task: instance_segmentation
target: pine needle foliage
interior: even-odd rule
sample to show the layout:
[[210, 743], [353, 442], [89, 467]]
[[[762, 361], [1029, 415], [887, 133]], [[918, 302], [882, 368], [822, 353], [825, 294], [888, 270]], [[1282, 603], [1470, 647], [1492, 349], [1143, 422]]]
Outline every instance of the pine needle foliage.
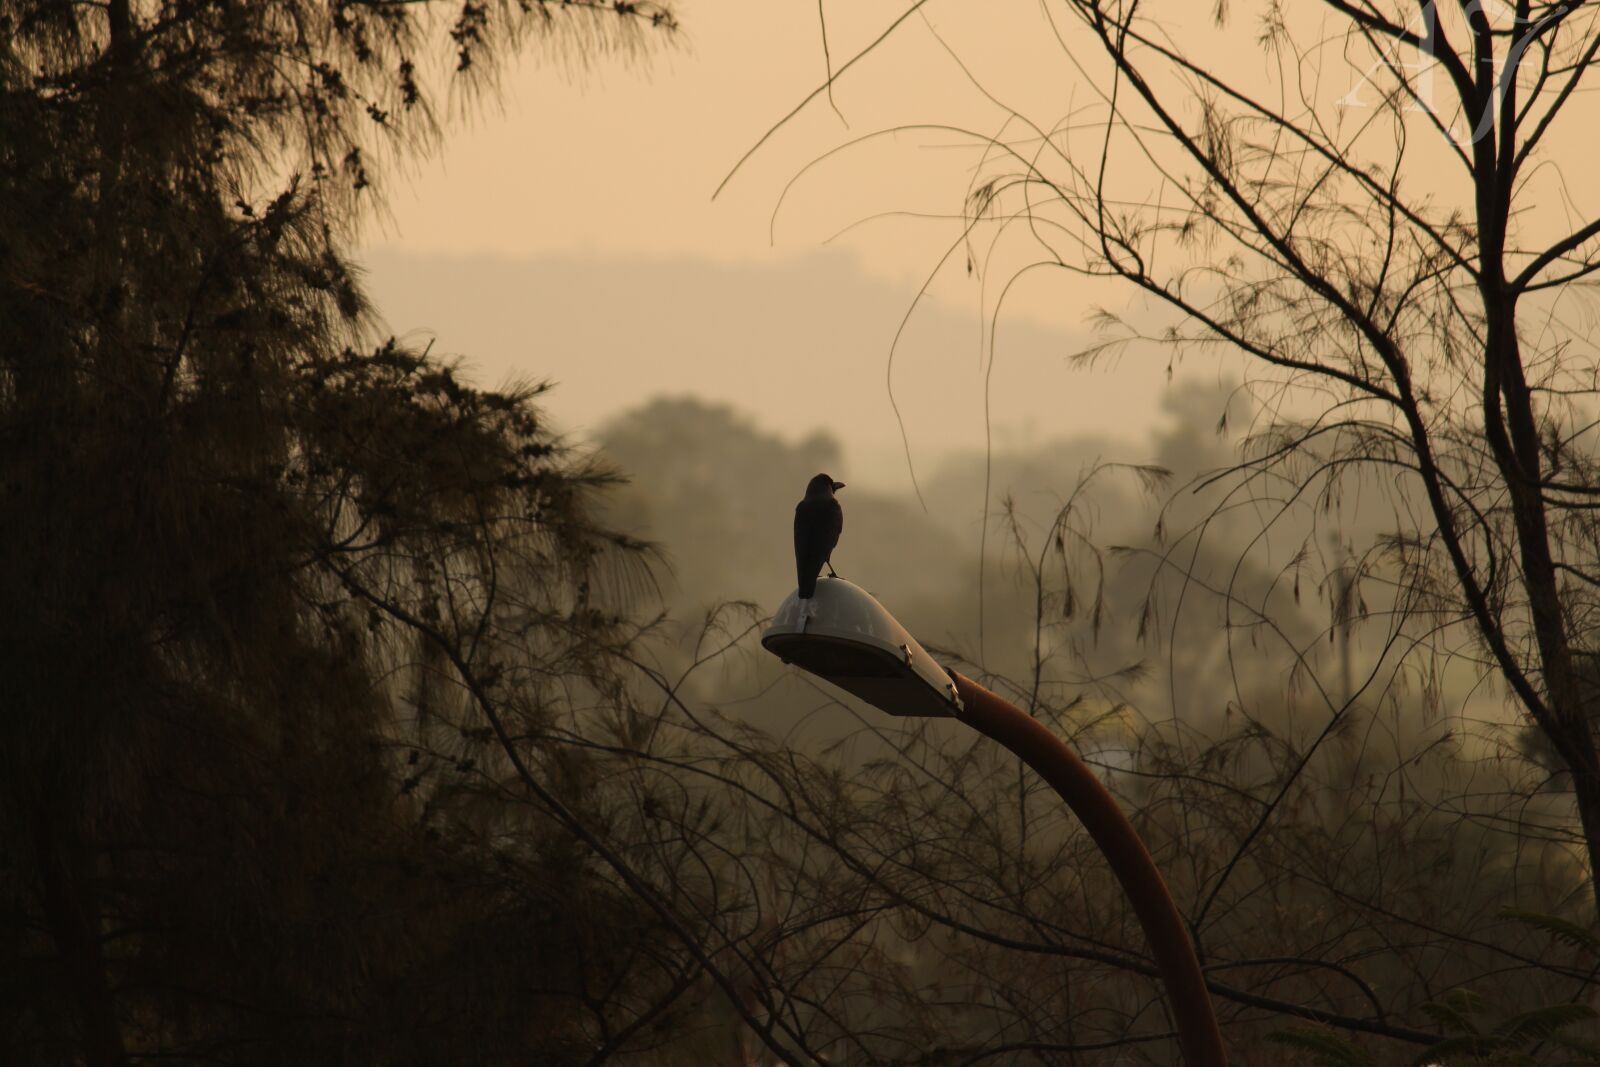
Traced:
[[[385, 160], [432, 146], [438, 133], [429, 79], [477, 91], [491, 85], [495, 63], [533, 37], [587, 56], [672, 22], [666, 10], [636, 3], [457, 3], [0, 0], [0, 678], [0, 909], [0, 1061], [117, 1064], [148, 1057], [244, 1063], [585, 1063], [648, 1003], [680, 976], [664, 963], [654, 922], [577, 857], [570, 837], [531, 807], [506, 805], [493, 760], [461, 751], [437, 769], [428, 708], [461, 685], [441, 644], [496, 658], [529, 720], [616, 685], [605, 653], [626, 644], [619, 607], [644, 578], [644, 546], [597, 523], [591, 503], [613, 475], [572, 455], [543, 423], [536, 387], [477, 390], [441, 361], [375, 336], [348, 247]], [[596, 786], [574, 775], [558, 787], [575, 806]]]

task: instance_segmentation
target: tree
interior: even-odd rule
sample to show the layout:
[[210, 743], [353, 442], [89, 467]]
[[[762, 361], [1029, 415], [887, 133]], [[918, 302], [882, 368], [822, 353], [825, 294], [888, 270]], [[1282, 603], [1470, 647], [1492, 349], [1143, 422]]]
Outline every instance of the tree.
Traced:
[[[372, 157], [431, 145], [430, 62], [443, 57], [470, 90], [524, 37], [576, 38], [589, 51], [631, 41], [637, 26], [671, 26], [666, 10], [633, 3], [286, 3], [0, 1], [0, 514], [1, 668], [8, 681], [0, 775], [3, 1039], [8, 1061], [114, 1064], [150, 1054], [247, 1062], [585, 1061], [657, 1042], [685, 978], [654, 914], [572, 853], [572, 831], [531, 807], [486, 804], [505, 793], [493, 761], [457, 750], [443, 763], [435, 736], [440, 624], [470, 629], [478, 646], [518, 649], [522, 697], [552, 715], [581, 690], [611, 684], [603, 650], [626, 643], [604, 606], [610, 583], [638, 573], [643, 546], [593, 519], [593, 498], [613, 477], [564, 450], [544, 426], [534, 387], [478, 391], [437, 360], [375, 337], [347, 248], [379, 173]], [[473, 589], [515, 584], [515, 610], [480, 610]], [[594, 785], [576, 775], [552, 789], [579, 805]]]
[[[1193, 925], [1233, 1056], [1270, 1062], [1442, 1062], [1532, 1051], [1592, 1063], [1592, 933], [1550, 914], [1583, 883], [1545, 842], [1469, 817], [1481, 797], [1484, 817], [1521, 787], [1517, 765], [1490, 766], [1446, 731], [1383, 737], [1389, 716], [1374, 717], [1353, 761], [1341, 746], [1315, 744], [1319, 723], [1301, 723], [1272, 666], [1234, 665], [1243, 695], [1230, 725], [1168, 715], [1131, 670], [1096, 677], [1059, 651], [1098, 628], [1129, 623], [1112, 595], [1100, 617], [1091, 484], [1086, 483], [1042, 539], [1015, 547], [1035, 591], [1034, 670], [995, 683], [1065, 736], [1100, 770], [1134, 816]], [[664, 706], [649, 729], [568, 738], [574, 746], [603, 745], [652, 806], [654, 834], [676, 833], [695, 864], [718, 873], [717, 890], [678, 898], [682, 908], [738, 966], [752, 1033], [767, 1033], [790, 1064], [853, 1058], [885, 1063], [1175, 1062], [1176, 1050], [1138, 927], [1093, 845], [1052, 793], [995, 748], [954, 722], [867, 718], [825, 752], [770, 739], [748, 721], [749, 698], [730, 706], [727, 718], [696, 704], [683, 676], [659, 680]], [[817, 700], [816, 687], [793, 678], [759, 685], [761, 722], [791, 687]], [[1194, 586], [1195, 578], [1159, 567], [1156, 582], [1166, 594]], [[726, 812], [685, 832], [667, 810]], [[1398, 721], [1423, 717], [1414, 692], [1385, 708]], [[729, 645], [707, 633], [695, 667]], [[1537, 795], [1523, 799], [1528, 820], [1550, 812]], [[1328, 1027], [1358, 1038], [1371, 1052], [1330, 1035]], [[947, 649], [939, 657], [976, 672]]]
[[[1264, 533], [1310, 502], [1328, 506], [1375, 478], [1391, 480], [1402, 511], [1390, 536], [1360, 554], [1360, 572], [1396, 590], [1381, 615], [1398, 626], [1391, 644], [1478, 661], [1547, 746], [1579, 818], [1572, 838], [1591, 874], [1600, 869], [1600, 752], [1592, 708], [1595, 591], [1600, 581], [1594, 526], [1594, 359], [1567, 307], [1582, 304], [1600, 256], [1597, 205], [1575, 201], [1570, 221], [1538, 206], [1564, 189], [1561, 165], [1586, 131], [1582, 102], [1600, 42], [1593, 5], [1578, 3], [1453, 4], [1331, 0], [1311, 8], [1261, 4], [1250, 27], [1236, 5], [1216, 5], [1214, 30], [1192, 24], [1191, 12], [1120, 0], [1068, 0], [1041, 8], [1066, 62], [1080, 64], [1098, 103], [1067, 121], [1031, 118], [989, 92], [970, 66], [961, 68], [1004, 117], [997, 131], [972, 134], [982, 154], [963, 209], [959, 248], [981, 235], [1026, 235], [1036, 253], [1030, 265], [1128, 281], [1174, 315], [1170, 327], [1148, 330], [1108, 317], [1114, 335], [1090, 356], [1137, 342], [1244, 357], [1263, 405], [1238, 474], [1238, 493], [1277, 510]], [[1254, 33], [1270, 64], [1258, 77], [1237, 60], [1240, 29]], [[1182, 34], [1164, 27], [1163, 18], [1190, 19]], [[933, 33], [960, 61], [960, 47]]]
[[[1104, 111], [1098, 150], [1045, 139], [1052, 158], [981, 185], [979, 212], [1005, 215], [998, 198], [1043, 191], [1061, 212], [1062, 266], [1130, 280], [1183, 318], [1164, 342], [1189, 349], [1225, 345], [1248, 355], [1293, 399], [1262, 425], [1241, 470], [1248, 484], [1278, 498], [1335, 498], [1353, 471], [1393, 470], [1399, 499], [1415, 501], [1425, 520], [1400, 524], [1369, 564], [1400, 585], [1395, 601], [1452, 637], [1468, 629], [1487, 667], [1555, 751], [1572, 789], [1591, 876], [1600, 868], [1600, 760], [1588, 676], [1599, 560], [1590, 516], [1597, 487], [1590, 458], [1593, 364], [1557, 301], [1583, 299], [1582, 283], [1596, 268], [1600, 219], [1552, 231], [1553, 220], [1530, 211], [1562, 138], [1581, 135], [1575, 95], [1589, 78], [1600, 39], [1589, 5], [1521, 2], [1513, 6], [1331, 2], [1321, 5], [1352, 65], [1303, 40], [1307, 13], [1269, 5], [1261, 10], [1260, 38], [1283, 72], [1271, 88], [1234, 76], [1213, 59], [1187, 53], [1132, 3], [1074, 2], [1049, 8], [1104, 56]], [[1337, 113], [1335, 74], [1352, 69], [1374, 101], [1365, 111]], [[1144, 173], [1142, 204], [1112, 194], [1113, 181]]]
[[[1138, 626], [1154, 638], [1208, 603], [1229, 646], [1225, 723], [1176, 718], [1157, 705], [1130, 708], [1104, 760], [1147, 829], [1185, 907], [1238, 1048], [1251, 1052], [1267, 1030], [1317, 1062], [1367, 1062], [1323, 1033], [1281, 1031], [1285, 1014], [1431, 1049], [1418, 1062], [1470, 1062], [1512, 1055], [1592, 1057], [1592, 932], [1600, 842], [1591, 629], [1600, 561], [1593, 530], [1595, 369], [1584, 329], [1600, 234], [1597, 207], [1561, 177], [1587, 138], [1584, 101], [1600, 39], [1593, 4], [1263, 3], [1252, 25], [1236, 5], [1219, 5], [1202, 26], [1187, 7], [1101, 0], [1041, 4], [1046, 29], [1095, 99], [1071, 115], [1030, 116], [988, 86], [980, 61], [909, 5], [865, 51], [838, 65], [813, 102], [887, 37], [925, 24], [999, 116], [993, 129], [971, 130], [973, 168], [949, 254], [1012, 279], [1039, 268], [1128, 282], [1159, 310], [1153, 325], [1106, 313], [1107, 342], [1090, 351], [1213, 357], [1249, 371], [1253, 405], [1239, 462], [1195, 480], [1161, 517], [1155, 548], [1123, 553], [1150, 583]], [[1140, 973], [1139, 949], [1118, 938], [1068, 826], [1020, 840], [1015, 802], [994, 797], [994, 768], [932, 728], [903, 736], [904, 764], [854, 788], [868, 815], [827, 793], [813, 827], [865, 896], [974, 980], [962, 988], [967, 1014], [918, 1020], [947, 1030], [921, 1044], [973, 1063], [1000, 1047], [1044, 1061], [1161, 1040], [1139, 1024], [1137, 989], [1079, 982], [1086, 975]], [[1071, 569], [1037, 543], [1024, 560], [1045, 605], [1072, 601]], [[1092, 685], [1037, 702], [1067, 732], [1100, 722]], [[1327, 624], [1308, 634], [1300, 607], [1302, 587], [1326, 601]], [[1525, 729], [1507, 729], [1484, 686], [1503, 696]], [[1264, 72], [1239, 57], [1246, 36], [1269, 60]], [[1062, 960], [1059, 988], [1040, 978], [1039, 959]], [[918, 1002], [910, 982], [895, 987], [909, 1017]], [[1489, 1027], [1476, 988], [1506, 1017]], [[1570, 195], [1568, 218], [1544, 208]], [[926, 125], [946, 147], [951, 127]], [[906, 126], [857, 137], [906, 136]]]

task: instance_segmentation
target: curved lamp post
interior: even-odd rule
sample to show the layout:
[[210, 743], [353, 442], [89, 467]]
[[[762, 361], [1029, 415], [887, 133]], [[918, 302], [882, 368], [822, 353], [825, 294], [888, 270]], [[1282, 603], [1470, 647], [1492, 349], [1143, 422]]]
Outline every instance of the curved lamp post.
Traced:
[[894, 715], [955, 717], [1012, 751], [1049, 783], [1082, 822], [1120, 882], [1140, 922], [1167, 993], [1188, 1067], [1227, 1067], [1226, 1052], [1194, 948], [1176, 906], [1147, 848], [1103, 784], [1073, 751], [1041, 723], [1002, 698], [956, 672], [944, 670], [871, 594], [842, 579], [824, 577], [818, 583], [810, 614], [794, 593], [784, 602], [761, 641], [771, 653]]

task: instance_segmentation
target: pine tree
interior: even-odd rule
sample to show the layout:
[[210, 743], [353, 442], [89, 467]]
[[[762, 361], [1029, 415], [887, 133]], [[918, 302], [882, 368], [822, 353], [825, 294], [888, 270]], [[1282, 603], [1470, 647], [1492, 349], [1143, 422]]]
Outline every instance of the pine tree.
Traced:
[[0, 1059], [113, 1065], [150, 1054], [240, 1062], [563, 1062], [594, 1046], [596, 987], [627, 993], [632, 965], [607, 939], [628, 936], [635, 955], [653, 938], [635, 905], [591, 879], [563, 833], [531, 809], [494, 807], [494, 761], [473, 758], [463, 719], [449, 761], [425, 735], [432, 634], [474, 635], [480, 656], [499, 656], [528, 705], [607, 682], [602, 650], [627, 638], [599, 600], [609, 578], [636, 573], [641, 546], [590, 519], [591, 499], [610, 477], [570, 456], [544, 426], [533, 388], [477, 391], [439, 361], [376, 337], [347, 248], [380, 175], [371, 158], [431, 147], [430, 63], [478, 90], [491, 86], [494, 62], [534, 36], [593, 51], [630, 43], [643, 25], [671, 26], [667, 11], [636, 3], [446, 3], [0, 0], [0, 691], [0, 931]]

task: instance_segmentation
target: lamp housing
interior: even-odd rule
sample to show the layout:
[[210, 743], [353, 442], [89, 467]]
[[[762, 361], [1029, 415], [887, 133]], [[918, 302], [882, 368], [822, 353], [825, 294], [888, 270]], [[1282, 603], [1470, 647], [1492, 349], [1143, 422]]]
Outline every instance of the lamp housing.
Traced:
[[814, 674], [883, 711], [900, 716], [951, 717], [960, 715], [961, 703], [954, 682], [913, 636], [870, 594], [842, 578], [821, 577], [812, 600], [803, 602], [795, 591], [785, 599], [761, 639], [763, 646], [784, 661]]

